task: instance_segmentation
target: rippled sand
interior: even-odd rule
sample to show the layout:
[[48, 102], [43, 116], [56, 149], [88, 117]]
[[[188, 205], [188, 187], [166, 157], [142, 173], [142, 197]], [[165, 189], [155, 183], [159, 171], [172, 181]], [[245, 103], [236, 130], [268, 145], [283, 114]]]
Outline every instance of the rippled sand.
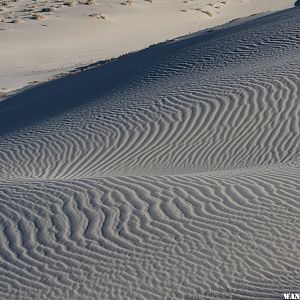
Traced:
[[156, 46], [95, 68], [33, 88], [0, 103], [0, 215], [0, 297], [4, 299], [281, 299], [284, 292], [296, 292], [300, 285], [299, 265], [300, 157], [300, 133], [299, 70], [300, 56], [299, 7], [272, 15]]

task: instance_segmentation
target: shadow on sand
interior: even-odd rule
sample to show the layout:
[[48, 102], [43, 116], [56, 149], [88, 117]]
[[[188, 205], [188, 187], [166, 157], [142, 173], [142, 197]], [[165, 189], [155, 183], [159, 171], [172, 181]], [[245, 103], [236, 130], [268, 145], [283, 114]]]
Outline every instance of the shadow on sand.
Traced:
[[[153, 46], [141, 51], [129, 54], [100, 66], [96, 67], [33, 87], [11, 97], [0, 103], [0, 136], [21, 127], [33, 124], [42, 120], [47, 119], [54, 115], [60, 114], [77, 106], [85, 104], [91, 101], [101, 101], [101, 95], [119, 86], [128, 82], [133, 82], [137, 77], [137, 71], [146, 70], [148, 66], [152, 66], [164, 58], [175, 52], [194, 45], [201, 43], [245, 29], [246, 30], [252, 26], [259, 26], [260, 22], [264, 23], [267, 20], [263, 18], [253, 19], [240, 23], [227, 25], [217, 28], [197, 33], [178, 39]], [[276, 18], [278, 14], [283, 14], [284, 18], [284, 12], [280, 12], [266, 17], [269, 19]]]
[[170, 54], [193, 45], [210, 40], [237, 30], [231, 25], [230, 28], [221, 28], [214, 30], [209, 30], [190, 35], [185, 37], [155, 45], [141, 51], [128, 54], [116, 59], [91, 68], [87, 67], [87, 70], [79, 72], [26, 89], [0, 103], [0, 135], [2, 135], [22, 127], [31, 125], [35, 123], [49, 118], [54, 115], [58, 115], [76, 107], [87, 103], [91, 101], [101, 101], [101, 95], [114, 89], [119, 86], [135, 80], [139, 71], [144, 70], [160, 61], [160, 59], [169, 56]]
[[79, 72], [26, 89], [17, 94], [13, 95], [0, 103], [0, 136], [21, 127], [31, 125], [35, 123], [65, 112], [73, 108], [87, 103], [91, 101], [101, 101], [101, 95], [123, 84], [134, 81], [139, 70], [145, 70], [161, 58], [169, 55], [175, 51], [185, 48], [196, 43], [211, 39], [220, 34], [221, 29], [217, 31], [199, 34], [176, 41], [169, 41], [161, 44], [155, 45], [141, 51], [125, 55], [119, 58], [108, 62], [96, 67], [88, 68], [84, 71]]

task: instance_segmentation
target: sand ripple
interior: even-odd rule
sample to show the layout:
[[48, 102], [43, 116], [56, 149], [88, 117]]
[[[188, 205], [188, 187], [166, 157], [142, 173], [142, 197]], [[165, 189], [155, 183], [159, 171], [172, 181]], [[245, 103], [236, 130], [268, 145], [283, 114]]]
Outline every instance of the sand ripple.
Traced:
[[[123, 80], [112, 83], [106, 90], [98, 87], [99, 77], [84, 77], [85, 73], [74, 76], [82, 80], [80, 86], [69, 84], [63, 92], [72, 94], [75, 102], [87, 91], [85, 102], [54, 115], [13, 129], [10, 117], [19, 107], [0, 106], [2, 133], [0, 142], [0, 298], [7, 299], [279, 299], [285, 291], [296, 292], [300, 285], [300, 232], [298, 224], [300, 209], [300, 148], [299, 59], [300, 55], [299, 8], [287, 11], [221, 30], [160, 46], [145, 53], [155, 53], [155, 60], [150, 57], [131, 69], [111, 75]], [[47, 98], [47, 84], [41, 88]], [[28, 117], [18, 111], [20, 119]], [[136, 54], [137, 60], [145, 54]]]

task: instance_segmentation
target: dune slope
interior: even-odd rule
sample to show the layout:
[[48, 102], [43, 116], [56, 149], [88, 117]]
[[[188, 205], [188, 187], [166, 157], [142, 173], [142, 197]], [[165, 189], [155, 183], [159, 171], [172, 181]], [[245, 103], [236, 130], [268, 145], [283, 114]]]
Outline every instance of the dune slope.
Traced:
[[3, 100], [2, 95], [38, 82], [46, 81], [53, 77], [67, 73], [74, 69], [100, 61], [118, 57], [123, 54], [142, 49], [151, 45], [190, 33], [212, 27], [255, 14], [277, 11], [293, 7], [296, 0], [269, 0], [265, 1], [257, 0], [212, 0], [208, 1], [202, 0], [92, 0], [0, 0], [0, 7], [0, 101]]
[[282, 12], [156, 46], [90, 70], [36, 87], [0, 103], [0, 203], [1, 207], [0, 248], [0, 296], [6, 299], [281, 299], [284, 292], [296, 292], [300, 284], [300, 234], [298, 225], [300, 206], [300, 115], [299, 68], [300, 56], [299, 7]]

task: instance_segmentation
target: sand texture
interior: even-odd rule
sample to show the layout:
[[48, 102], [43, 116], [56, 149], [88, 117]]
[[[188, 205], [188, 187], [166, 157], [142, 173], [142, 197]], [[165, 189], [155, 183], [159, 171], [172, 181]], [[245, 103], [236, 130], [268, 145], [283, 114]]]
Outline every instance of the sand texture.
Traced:
[[285, 9], [294, 6], [295, 0], [250, 0], [213, 0], [209, 1], [203, 0], [102, 0], [95, 1], [89, 0], [17, 0], [0, 0], [0, 102], [1, 98], [1, 91], [12, 94], [15, 90], [42, 82], [54, 77], [62, 75], [80, 67], [103, 60], [115, 58], [130, 52], [140, 50], [148, 46], [204, 29], [223, 24], [236, 19], [256, 14]]
[[29, 89], [0, 103], [0, 299], [180, 299], [282, 299], [284, 292], [300, 291], [300, 231], [299, 224], [300, 202], [300, 7], [165, 43], [126, 56], [101, 66]]

